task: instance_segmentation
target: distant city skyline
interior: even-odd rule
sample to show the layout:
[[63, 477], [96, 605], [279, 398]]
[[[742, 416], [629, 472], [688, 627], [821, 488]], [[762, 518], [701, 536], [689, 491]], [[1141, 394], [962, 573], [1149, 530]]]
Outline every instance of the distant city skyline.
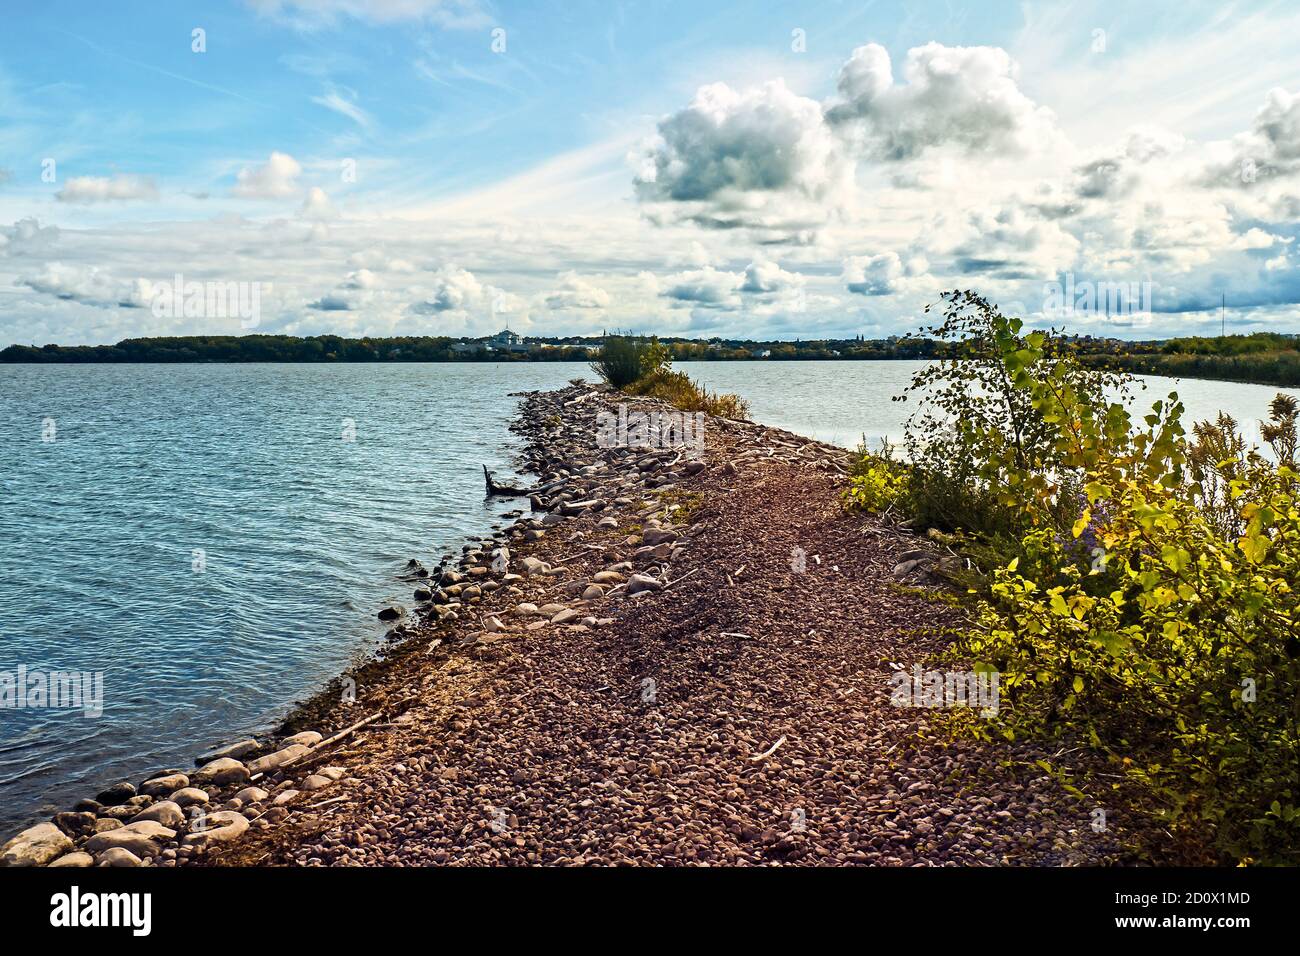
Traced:
[[[477, 0], [282, 0], [94, 5], [55, 0], [8, 9], [0, 54], [0, 344], [108, 344], [127, 337], [194, 334], [491, 335], [507, 327], [524, 336], [598, 335], [603, 328], [758, 341], [887, 337], [916, 329], [942, 289], [970, 288], [1031, 321], [1081, 334], [1136, 339], [1219, 333], [1222, 296], [1228, 333], [1300, 329], [1300, 9], [1285, 3], [1040, 4], [852, 3], [490, 3]], [[256, 294], [250, 314], [158, 306], [176, 278]], [[1080, 310], [1059, 293], [1086, 287], [1095, 306]]]

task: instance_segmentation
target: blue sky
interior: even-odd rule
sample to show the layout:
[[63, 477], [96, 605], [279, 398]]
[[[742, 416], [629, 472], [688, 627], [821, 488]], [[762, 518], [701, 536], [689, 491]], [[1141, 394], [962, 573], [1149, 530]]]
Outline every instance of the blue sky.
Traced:
[[[1217, 329], [1219, 294], [1227, 294], [1235, 328], [1297, 330], [1296, 243], [1300, 204], [1300, 12], [1285, 4], [512, 3], [471, 0], [255, 0], [220, 3], [55, 3], [12, 4], [0, 43], [0, 343], [100, 343], [133, 335], [202, 333], [481, 334], [507, 325], [529, 334], [561, 334], [621, 327], [678, 334], [795, 337], [905, 332], [940, 289], [973, 286], [1017, 311], [1095, 334], [1143, 337]], [[160, 289], [180, 272], [187, 281], [258, 284], [260, 308], [254, 325], [220, 314], [178, 315], [156, 308]], [[1138, 307], [1047, 312], [1051, 287], [1131, 290]]]

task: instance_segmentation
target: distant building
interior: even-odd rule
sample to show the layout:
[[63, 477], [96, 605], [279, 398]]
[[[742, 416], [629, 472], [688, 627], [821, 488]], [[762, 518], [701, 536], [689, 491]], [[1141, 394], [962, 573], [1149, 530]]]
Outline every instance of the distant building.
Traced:
[[519, 335], [508, 329], [504, 329], [486, 340], [485, 346], [493, 350], [507, 352], [530, 352], [530, 346], [524, 343]]
[[762, 350], [753, 350], [750, 355], [754, 358], [763, 359], [771, 357], [771, 351], [764, 349]]

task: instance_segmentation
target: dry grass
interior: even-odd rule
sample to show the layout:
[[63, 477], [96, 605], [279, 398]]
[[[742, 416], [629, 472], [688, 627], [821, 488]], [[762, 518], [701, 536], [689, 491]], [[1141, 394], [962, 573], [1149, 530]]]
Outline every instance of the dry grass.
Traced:
[[679, 409], [690, 412], [702, 411], [715, 416], [733, 419], [747, 419], [750, 412], [749, 403], [736, 394], [719, 394], [703, 388], [684, 373], [665, 369], [660, 369], [643, 377], [623, 390], [630, 394], [662, 399]]

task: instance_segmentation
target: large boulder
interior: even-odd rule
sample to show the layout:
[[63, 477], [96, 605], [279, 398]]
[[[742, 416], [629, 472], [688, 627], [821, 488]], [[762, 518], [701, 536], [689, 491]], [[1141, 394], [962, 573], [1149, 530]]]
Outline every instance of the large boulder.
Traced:
[[189, 786], [189, 778], [185, 774], [177, 772], [153, 778], [144, 782], [140, 788], [140, 793], [156, 797], [167, 795]]
[[231, 784], [242, 784], [247, 783], [251, 775], [249, 769], [241, 762], [232, 758], [223, 757], [214, 760], [204, 765], [192, 775], [191, 782], [199, 786], [213, 785], [220, 786]]
[[233, 841], [243, 835], [249, 829], [249, 821], [240, 813], [233, 811], [220, 811], [207, 815], [205, 827], [188, 834], [182, 841], [184, 845], [191, 846]]
[[0, 847], [0, 867], [14, 867], [43, 866], [74, 847], [70, 838], [53, 823], [45, 822], [26, 829]]
[[122, 848], [142, 859], [156, 856], [161, 850], [162, 844], [175, 838], [177, 832], [155, 821], [145, 820], [133, 822], [122, 827], [97, 834], [87, 841], [84, 848], [88, 852], [96, 855], [113, 848]]
[[184, 813], [178, 804], [169, 800], [165, 800], [154, 804], [142, 811], [132, 818], [132, 822], [143, 821], [151, 821], [159, 823], [166, 827], [174, 829], [178, 828], [184, 823], [185, 817]]

